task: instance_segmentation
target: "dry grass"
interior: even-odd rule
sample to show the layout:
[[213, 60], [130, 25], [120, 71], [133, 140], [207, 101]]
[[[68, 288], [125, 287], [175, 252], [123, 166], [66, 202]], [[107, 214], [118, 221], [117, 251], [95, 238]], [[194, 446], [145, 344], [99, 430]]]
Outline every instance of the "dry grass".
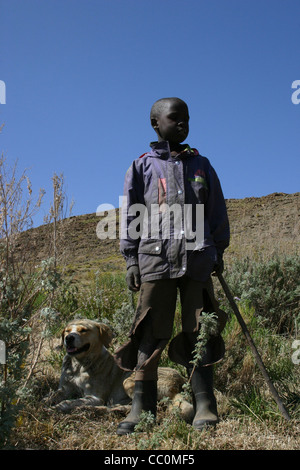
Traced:
[[[261, 392], [267, 395], [263, 382], [253, 363], [253, 359], [245, 350], [244, 343], [240, 341], [240, 328], [234, 328], [226, 339], [227, 350], [232, 351], [220, 365], [217, 383], [217, 397], [221, 419], [215, 430], [197, 432], [189, 425], [168, 414], [164, 408], [159, 408], [157, 423], [149, 433], [138, 433], [128, 436], [116, 436], [116, 429], [119, 421], [123, 419], [124, 411], [104, 413], [102, 409], [81, 409], [66, 415], [45, 407], [40, 400], [50, 389], [57, 387], [59, 375], [59, 367], [52, 368], [54, 356], [45, 344], [36, 371], [34, 392], [25, 405], [11, 434], [10, 448], [17, 450], [25, 449], [52, 450], [137, 450], [141, 449], [180, 450], [298, 450], [300, 441], [299, 412], [292, 414], [293, 418], [289, 423], [279, 415], [275, 404], [263, 417], [251, 409], [247, 414], [233, 405], [232, 397], [239, 394], [249, 384], [256, 383], [262, 388]], [[299, 251], [299, 203], [300, 193], [293, 195], [270, 195], [263, 198], [251, 198], [227, 201], [232, 233], [231, 247], [226, 252], [225, 262], [229, 267], [233, 260], [247, 256], [254, 260], [261, 255], [271, 257], [273, 249], [281, 254]], [[97, 270], [119, 271], [125, 268], [119, 253], [118, 240], [100, 242], [95, 236], [95, 228], [99, 218], [93, 215], [70, 218], [66, 244], [70, 255], [67, 266], [70, 272], [81, 285], [89, 285], [91, 281], [91, 274]], [[33, 254], [35, 260], [47, 257], [45, 232], [48, 228], [44, 226], [27, 232], [23, 236], [27, 247]], [[295, 369], [293, 383], [299, 387], [300, 364]], [[295, 392], [299, 400], [299, 388]], [[263, 360], [268, 362], [268, 357], [263, 356]]]
[[[215, 430], [197, 432], [189, 425], [173, 418], [171, 423], [166, 411], [161, 410], [158, 414], [158, 421], [150, 433], [137, 433], [127, 436], [116, 436], [117, 423], [123, 418], [124, 414], [116, 412], [106, 415], [96, 409], [75, 411], [67, 415], [63, 415], [38, 406], [24, 411], [12, 436], [11, 443], [12, 449], [67, 450], [139, 450], [142, 442], [143, 450], [256, 450], [299, 450], [300, 432], [299, 424], [295, 421], [287, 422], [282, 419], [275, 421], [263, 422], [253, 417], [222, 417]], [[168, 426], [163, 425], [166, 421]]]
[[[32, 395], [26, 404], [11, 435], [9, 448], [16, 450], [32, 449], [37, 450], [118, 450], [122, 451], [139, 450], [169, 450], [191, 451], [200, 450], [298, 450], [300, 439], [300, 423], [297, 412], [292, 414], [292, 420], [288, 422], [280, 414], [259, 372], [255, 369], [253, 359], [248, 352], [242, 356], [240, 373], [238, 379], [232, 377], [233, 384], [223, 386], [223, 392], [219, 386], [224, 380], [223, 375], [229, 373], [232, 356], [229, 352], [222, 363], [217, 366], [216, 394], [220, 419], [216, 429], [199, 432], [166, 409], [165, 405], [159, 404], [156, 424], [147, 432], [124, 436], [116, 436], [117, 425], [127, 415], [124, 407], [115, 411], [107, 412], [101, 407], [77, 409], [66, 415], [43, 404], [41, 400], [51, 389], [57, 389], [60, 371], [57, 365], [50, 364], [51, 352], [48, 341], [46, 342], [35, 379], [35, 384]], [[269, 402], [269, 410], [261, 414], [250, 409], [245, 412], [234, 405], [233, 398], [239, 394], [239, 388], [245, 387], [250, 383], [260, 383], [260, 391], [263, 398]], [[239, 336], [236, 332], [236, 341], [239, 342]], [[296, 369], [298, 378], [300, 370]]]

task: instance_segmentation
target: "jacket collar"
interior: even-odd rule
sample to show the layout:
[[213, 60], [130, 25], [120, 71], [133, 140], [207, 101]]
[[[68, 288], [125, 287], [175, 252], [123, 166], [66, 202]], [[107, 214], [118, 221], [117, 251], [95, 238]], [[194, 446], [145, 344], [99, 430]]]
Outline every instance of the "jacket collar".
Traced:
[[151, 141], [150, 146], [152, 150], [150, 153], [153, 154], [151, 155], [157, 157], [168, 158], [170, 155], [170, 151], [169, 142], [167, 141], [163, 141], [159, 142], [152, 142]]
[[[172, 158], [170, 152], [169, 142], [167, 141], [163, 141], [159, 142], [151, 142], [150, 145], [151, 149], [152, 147], [151, 155], [155, 157], [167, 159]], [[182, 146], [182, 150], [178, 155], [178, 157], [184, 156], [188, 156], [199, 155], [198, 151], [196, 149], [192, 149], [188, 144], [183, 144]]]

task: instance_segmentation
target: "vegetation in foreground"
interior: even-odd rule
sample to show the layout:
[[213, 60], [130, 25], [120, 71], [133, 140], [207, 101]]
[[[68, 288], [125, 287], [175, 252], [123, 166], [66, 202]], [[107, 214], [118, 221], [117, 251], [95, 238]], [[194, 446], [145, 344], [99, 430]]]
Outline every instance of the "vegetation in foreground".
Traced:
[[[222, 306], [231, 316], [224, 333], [227, 351], [224, 360], [216, 366], [215, 385], [221, 421], [216, 430], [198, 433], [189, 425], [167, 411], [164, 403], [160, 403], [157, 423], [146, 432], [120, 438], [114, 434], [117, 424], [123, 416], [121, 411], [103, 414], [103, 410], [92, 409], [76, 410], [66, 416], [44, 406], [40, 401], [50, 390], [57, 388], [64, 351], [59, 348], [61, 331], [66, 321], [72, 317], [87, 317], [108, 323], [115, 332], [114, 349], [126, 339], [126, 333], [131, 323], [135, 300], [128, 292], [122, 274], [96, 273], [89, 287], [82, 291], [65, 282], [57, 283], [53, 294], [53, 272], [49, 270], [50, 279], [49, 284], [42, 282], [43, 288], [36, 296], [27, 319], [23, 316], [12, 321], [1, 317], [1, 332], [6, 327], [8, 354], [8, 369], [5, 384], [1, 388], [1, 428], [4, 448], [22, 449], [26, 448], [43, 449], [259, 449], [297, 449], [299, 444], [300, 397], [299, 392], [300, 366], [299, 356], [293, 346], [299, 326], [299, 318], [296, 313], [299, 294], [296, 281], [299, 277], [299, 257], [294, 256], [288, 259], [253, 265], [241, 262], [226, 275], [233, 290], [237, 277], [248, 278], [247, 286], [240, 291], [237, 302], [271, 378], [292, 418], [289, 423], [282, 417], [254, 360], [236, 318], [232, 314], [221, 290], [216, 285], [216, 291]], [[280, 303], [285, 286], [281, 284], [280, 288], [273, 283], [274, 270], [285, 270], [285, 281], [289, 286], [289, 316]], [[270, 280], [265, 279], [266, 296], [262, 296], [256, 274], [269, 268]], [[184, 376], [185, 370], [171, 363], [165, 351], [160, 365], [177, 367]], [[46, 298], [49, 294], [44, 285], [50, 285], [52, 307], [44, 307]], [[180, 327], [180, 313], [178, 308], [174, 325], [174, 335]], [[270, 311], [278, 305], [280, 312], [274, 323]], [[242, 272], [246, 265], [249, 271]], [[267, 291], [272, 288], [273, 296]]]
[[[122, 437], [115, 435], [117, 424], [123, 417], [121, 410], [104, 414], [102, 409], [81, 409], [65, 415], [43, 405], [42, 398], [58, 385], [63, 352], [59, 346], [61, 329], [70, 318], [85, 317], [108, 323], [115, 333], [112, 351], [124, 341], [132, 319], [136, 297], [127, 291], [123, 272], [95, 272], [87, 283], [81, 285], [66, 277], [60, 257], [59, 229], [63, 227], [58, 208], [54, 207], [52, 215], [56, 223], [49, 226], [49, 238], [53, 245], [53, 256], [34, 266], [28, 262], [27, 255], [18, 249], [18, 236], [30, 217], [30, 203], [26, 205], [27, 211], [20, 209], [21, 197], [12, 201], [12, 194], [21, 194], [21, 187], [26, 178], [10, 180], [10, 185], [6, 185], [7, 177], [1, 172], [1, 190], [0, 298], [0, 338], [6, 354], [5, 360], [1, 349], [0, 374], [0, 440], [2, 449], [44, 449], [57, 450], [68, 449], [111, 450], [118, 449], [217, 450], [240, 449], [299, 449], [300, 398], [299, 293], [300, 256], [295, 252], [285, 256], [279, 252], [263, 259], [244, 257], [232, 260], [224, 274], [272, 380], [291, 416], [291, 421], [286, 421], [281, 415], [256, 365], [240, 327], [231, 311], [221, 288], [215, 279], [215, 290], [222, 308], [229, 313], [229, 321], [223, 334], [226, 345], [226, 357], [215, 369], [215, 386], [221, 421], [215, 430], [198, 432], [166, 409], [165, 403], [160, 403], [157, 422], [145, 431]], [[185, 376], [185, 370], [171, 363], [165, 350], [160, 365], [176, 367]], [[180, 310], [178, 306], [174, 326], [174, 335], [180, 328]], [[63, 199], [58, 185], [58, 196]], [[29, 197], [31, 189], [27, 184]], [[0, 169], [4, 169], [2, 159]]]

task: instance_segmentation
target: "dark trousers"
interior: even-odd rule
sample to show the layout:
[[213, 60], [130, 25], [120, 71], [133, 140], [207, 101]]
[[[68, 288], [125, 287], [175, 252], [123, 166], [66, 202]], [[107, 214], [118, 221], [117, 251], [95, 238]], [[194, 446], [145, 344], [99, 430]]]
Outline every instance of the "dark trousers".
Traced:
[[[143, 283], [141, 288], [137, 312], [136, 320], [131, 331], [132, 335], [137, 335], [139, 339], [136, 364], [136, 380], [155, 380], [157, 377], [157, 368], [162, 353], [165, 347], [172, 335], [174, 318], [178, 292], [179, 292], [181, 307], [182, 332], [185, 337], [185, 342], [186, 346], [190, 351], [194, 351], [199, 325], [199, 318], [203, 309], [204, 302], [209, 303], [209, 294], [212, 290], [212, 283], [202, 283], [185, 276], [178, 279], [171, 279], [159, 280]], [[213, 311], [213, 304], [208, 307]]]

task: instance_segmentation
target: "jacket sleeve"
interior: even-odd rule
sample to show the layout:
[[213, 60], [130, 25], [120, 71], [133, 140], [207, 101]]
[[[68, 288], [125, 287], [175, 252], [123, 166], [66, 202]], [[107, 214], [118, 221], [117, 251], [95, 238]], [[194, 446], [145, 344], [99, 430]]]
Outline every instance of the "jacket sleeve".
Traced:
[[230, 238], [230, 229], [226, 205], [219, 179], [213, 167], [210, 164], [209, 171], [209, 194], [206, 206], [206, 215], [209, 221], [211, 232], [217, 251], [218, 255], [222, 256], [225, 249], [229, 246]]
[[120, 251], [126, 262], [127, 269], [133, 265], [138, 265], [138, 248], [140, 241], [140, 237], [131, 236], [130, 227], [131, 222], [135, 219], [137, 215], [134, 211], [134, 204], [144, 204], [143, 193], [144, 195], [143, 187], [144, 185], [142, 176], [139, 172], [141, 165], [139, 165], [139, 171], [136, 163], [134, 161], [126, 173], [125, 177], [123, 197], [121, 212], [121, 226], [120, 247]]

